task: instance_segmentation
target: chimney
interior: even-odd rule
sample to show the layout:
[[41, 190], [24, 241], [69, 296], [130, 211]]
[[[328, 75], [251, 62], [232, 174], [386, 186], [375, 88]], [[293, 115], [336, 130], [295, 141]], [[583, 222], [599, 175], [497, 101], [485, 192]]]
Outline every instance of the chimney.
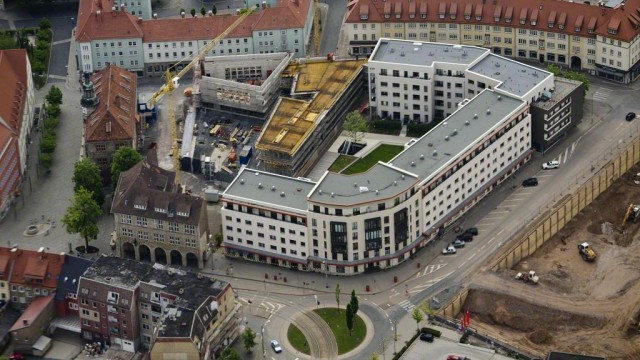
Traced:
[[24, 321], [23, 319], [23, 325], [25, 326], [29, 326], [29, 321], [25, 319]]

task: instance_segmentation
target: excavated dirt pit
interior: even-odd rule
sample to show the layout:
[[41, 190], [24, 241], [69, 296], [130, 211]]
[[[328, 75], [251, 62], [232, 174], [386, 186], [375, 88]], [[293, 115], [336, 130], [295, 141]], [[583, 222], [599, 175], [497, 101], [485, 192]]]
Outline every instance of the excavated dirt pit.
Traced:
[[[464, 307], [469, 309], [477, 329], [520, 347], [533, 354], [541, 357], [552, 350], [605, 356], [609, 359], [640, 359], [640, 333], [637, 329], [640, 310], [640, 223], [627, 222], [621, 227], [623, 218], [630, 203], [640, 204], [640, 186], [633, 183], [630, 175], [639, 172], [637, 167], [626, 174], [531, 256], [518, 263], [513, 269], [494, 273], [485, 273], [476, 277]], [[597, 252], [597, 261], [590, 263], [581, 259], [576, 245], [585, 241]], [[534, 286], [517, 281], [513, 278], [517, 272], [535, 270], [540, 279], [539, 284]]]

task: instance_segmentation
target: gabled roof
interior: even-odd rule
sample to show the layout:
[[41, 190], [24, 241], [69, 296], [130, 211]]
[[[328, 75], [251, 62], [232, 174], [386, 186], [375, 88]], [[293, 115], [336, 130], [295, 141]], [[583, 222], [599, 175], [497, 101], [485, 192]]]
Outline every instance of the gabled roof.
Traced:
[[[120, 175], [114, 196], [112, 207], [112, 214], [127, 214], [193, 225], [198, 225], [203, 209], [203, 198], [179, 193], [175, 183], [175, 173], [162, 169], [146, 160], [144, 160]], [[146, 206], [139, 206], [142, 197], [146, 199]]]
[[91, 77], [96, 95], [99, 101], [96, 107], [86, 120], [85, 135], [86, 142], [118, 140], [127, 140], [135, 138], [135, 125], [137, 108], [136, 101], [137, 79], [136, 75], [114, 65], [108, 64], [105, 68], [96, 73]]
[[[598, 35], [625, 41], [630, 41], [640, 34], [640, 0], [627, 0], [624, 6], [613, 8], [594, 6], [576, 2], [549, 0], [540, 0], [534, 4], [527, 0], [496, 0], [491, 2], [482, 0], [449, 0], [440, 2], [432, 2], [438, 12], [433, 12], [424, 17], [411, 17], [403, 13], [399, 21], [408, 22], [447, 23], [462, 20], [453, 18], [446, 12], [452, 9], [464, 9], [465, 15], [473, 8], [473, 17], [472, 22], [480, 25], [520, 27], [545, 31], [551, 31], [573, 35], [594, 37]], [[345, 23], [370, 23], [379, 22], [385, 12], [390, 10], [390, 1], [360, 0], [352, 6], [355, 10], [348, 13]], [[427, 4], [428, 0], [396, 0], [404, 5], [414, 2], [420, 9]], [[361, 19], [359, 15], [359, 8], [364, 5], [368, 6], [369, 15], [367, 19]], [[579, 17], [588, 22], [589, 26], [574, 27]], [[619, 24], [615, 34], [609, 33], [610, 23]], [[554, 26], [550, 29], [548, 20], [555, 17]], [[521, 18], [526, 23], [520, 24]], [[536, 20], [533, 26], [531, 19]], [[559, 25], [564, 25], [561, 30]], [[479, 15], [480, 19], [476, 20]]]
[[55, 300], [58, 301], [64, 300], [68, 293], [77, 293], [77, 290], [80, 276], [91, 266], [93, 262], [87, 259], [77, 257], [68, 255], [65, 256], [64, 264], [59, 275], [58, 284], [56, 289]]
[[[37, 284], [51, 289], [56, 288], [59, 275], [64, 262], [64, 255], [55, 254], [22, 249], [18, 249], [9, 255], [14, 259], [12, 264], [13, 268], [9, 282], [12, 284], [23, 284], [32, 283], [31, 278], [43, 281]], [[6, 248], [2, 252], [8, 252]]]
[[27, 328], [33, 324], [33, 323], [53, 300], [53, 296], [51, 294], [50, 296], [38, 297], [33, 300], [22, 314], [19, 319], [15, 322], [13, 326], [10, 330], [11, 332]]
[[[230, 15], [224, 16], [219, 16], [192, 18], [175, 18], [155, 19], [144, 21], [140, 24], [143, 34], [143, 42], [149, 42], [187, 40], [207, 40], [214, 39], [233, 23], [238, 17]], [[256, 22], [260, 14], [253, 14], [248, 16], [245, 20], [230, 33], [227, 37], [231, 38], [246, 37], [251, 37], [252, 33], [252, 24]]]
[[2, 79], [2, 86], [0, 86], [0, 149], [6, 143], [8, 136], [15, 135], [19, 135], [22, 124], [22, 118], [28, 92], [27, 65], [28, 60], [26, 51], [23, 49], [15, 49], [11, 50], [0, 50], [0, 79]]
[[136, 17], [124, 10], [118, 11], [113, 11], [110, 9], [105, 9], [99, 6], [87, 6], [87, 1], [90, 5], [95, 3], [90, 0], [84, 0], [80, 2], [78, 18], [79, 20], [76, 32], [76, 41], [83, 42], [100, 39], [113, 39], [142, 38], [143, 34], [139, 25], [139, 21]]

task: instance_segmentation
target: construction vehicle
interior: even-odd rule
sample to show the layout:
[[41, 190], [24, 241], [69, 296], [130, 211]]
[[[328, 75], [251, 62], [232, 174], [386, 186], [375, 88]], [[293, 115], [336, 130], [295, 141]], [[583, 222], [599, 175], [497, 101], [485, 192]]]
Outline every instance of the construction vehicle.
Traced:
[[631, 220], [635, 223], [638, 219], [640, 215], [640, 205], [638, 205], [630, 204], [624, 217], [622, 222], [621, 227], [623, 227], [627, 221]]
[[582, 242], [584, 243], [578, 244], [578, 249], [581, 256], [583, 260], [590, 262], [592, 262], [596, 260], [597, 255], [595, 251], [591, 248], [587, 242]]
[[539, 278], [533, 270], [525, 274], [519, 272], [515, 277], [516, 280], [519, 280], [530, 284], [535, 285], [539, 282]]
[[[164, 77], [165, 83], [159, 90], [152, 94], [147, 103], [147, 108], [152, 109], [155, 105], [164, 95], [168, 95], [168, 108], [170, 131], [172, 146], [170, 154], [173, 159], [173, 164], [176, 175], [176, 182], [179, 182], [179, 175], [180, 167], [179, 152], [177, 140], [177, 135], [175, 111], [175, 106], [171, 94], [179, 85], [179, 81], [183, 76], [194, 68], [199, 72], [199, 63], [221, 40], [225, 38], [249, 16], [253, 13], [253, 8], [250, 7], [240, 14], [236, 20], [218, 36], [210, 41], [195, 52], [192, 60], [186, 65], [176, 75], [171, 71], [186, 59], [186, 57], [175, 64], [167, 68]], [[197, 73], [195, 79], [199, 76]]]

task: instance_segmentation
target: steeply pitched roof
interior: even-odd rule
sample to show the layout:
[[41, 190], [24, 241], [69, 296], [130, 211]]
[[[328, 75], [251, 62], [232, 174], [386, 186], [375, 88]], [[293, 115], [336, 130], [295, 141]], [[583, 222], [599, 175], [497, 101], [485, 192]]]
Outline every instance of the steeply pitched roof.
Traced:
[[[483, 0], [450, 0], [440, 3], [432, 3], [429, 10], [424, 17], [418, 16], [410, 18], [407, 12], [401, 14], [400, 20], [390, 16], [396, 22], [462, 23], [468, 21], [479, 25], [506, 26], [564, 33], [571, 35], [577, 35], [594, 37], [598, 35], [625, 41], [629, 41], [640, 34], [640, 0], [627, 0], [623, 6], [612, 8], [588, 5], [578, 2], [574, 2], [550, 0], [540, 0], [534, 3], [527, 0], [497, 0], [493, 2], [487, 2]], [[347, 15], [346, 23], [380, 22], [385, 13], [385, 6], [390, 7], [389, 2], [369, 0], [359, 0]], [[454, 15], [451, 11], [453, 4], [457, 4], [456, 8], [465, 9], [468, 4], [472, 4], [475, 9], [475, 13], [471, 20], [466, 20], [459, 12]], [[362, 19], [359, 8], [366, 5], [369, 14], [368, 19]], [[579, 17], [583, 17], [589, 26], [576, 28], [576, 24]], [[549, 23], [552, 13], [556, 13], [554, 25], [549, 28]], [[417, 0], [421, 9], [426, 6], [427, 0]], [[395, 3], [409, 3], [414, 0], [390, 0]], [[537, 18], [534, 26], [531, 21], [533, 16]], [[520, 24], [521, 17], [525, 20], [525, 24]], [[481, 20], [476, 20], [474, 16], [480, 16]], [[608, 29], [612, 29], [616, 33], [611, 33]], [[499, 22], [493, 18], [497, 15]], [[507, 22], [508, 17], [511, 21]]]
[[14, 260], [13, 269], [9, 282], [12, 284], [24, 284], [28, 283], [27, 278], [32, 279], [37, 279], [42, 280], [41, 286], [53, 289], [56, 288], [59, 275], [64, 262], [64, 255], [48, 253], [42, 253], [35, 251], [22, 249], [18, 249], [15, 253], [9, 253]]
[[53, 296], [51, 295], [49, 296], [39, 297], [34, 299], [16, 322], [10, 330], [11, 332], [26, 328], [32, 325], [35, 320], [39, 317], [42, 312], [53, 300]]
[[83, 42], [99, 39], [130, 38], [142, 38], [142, 32], [137, 18], [126, 11], [112, 11], [110, 2], [107, 0], [81, 0], [79, 5], [78, 16], [78, 25], [76, 31], [76, 41]]
[[[172, 41], [189, 40], [209, 40], [215, 38], [233, 23], [237, 18], [236, 16], [229, 15], [225, 16], [221, 16], [190, 18], [192, 17], [156, 19], [141, 22], [141, 28], [144, 34], [143, 39], [144, 42]], [[253, 14], [248, 16], [245, 20], [230, 33], [227, 37], [252, 37], [252, 26], [256, 21], [260, 14]]]
[[[26, 102], [28, 81], [27, 76], [27, 52], [23, 49], [16, 49], [12, 50], [0, 50], [0, 79], [2, 79], [2, 86], [0, 86], [0, 145], [6, 144], [7, 136], [14, 135], [18, 136], [22, 125], [23, 113]], [[2, 128], [6, 129], [3, 132]]]
[[64, 300], [68, 292], [77, 293], [77, 290], [80, 276], [94, 263], [90, 260], [69, 255], [65, 255], [65, 261], [60, 273], [56, 290], [55, 300], [58, 301]]
[[195, 225], [199, 223], [201, 213], [203, 209], [203, 198], [179, 193], [175, 183], [175, 173], [163, 169], [144, 160], [125, 172], [121, 173], [114, 196], [112, 207], [112, 213], [127, 214], [155, 219], [160, 219], [180, 223]]
[[95, 93], [99, 101], [96, 107], [86, 120], [85, 136], [86, 142], [117, 140], [126, 140], [135, 138], [136, 102], [137, 79], [135, 75], [114, 65], [110, 64], [90, 77], [94, 84]]

